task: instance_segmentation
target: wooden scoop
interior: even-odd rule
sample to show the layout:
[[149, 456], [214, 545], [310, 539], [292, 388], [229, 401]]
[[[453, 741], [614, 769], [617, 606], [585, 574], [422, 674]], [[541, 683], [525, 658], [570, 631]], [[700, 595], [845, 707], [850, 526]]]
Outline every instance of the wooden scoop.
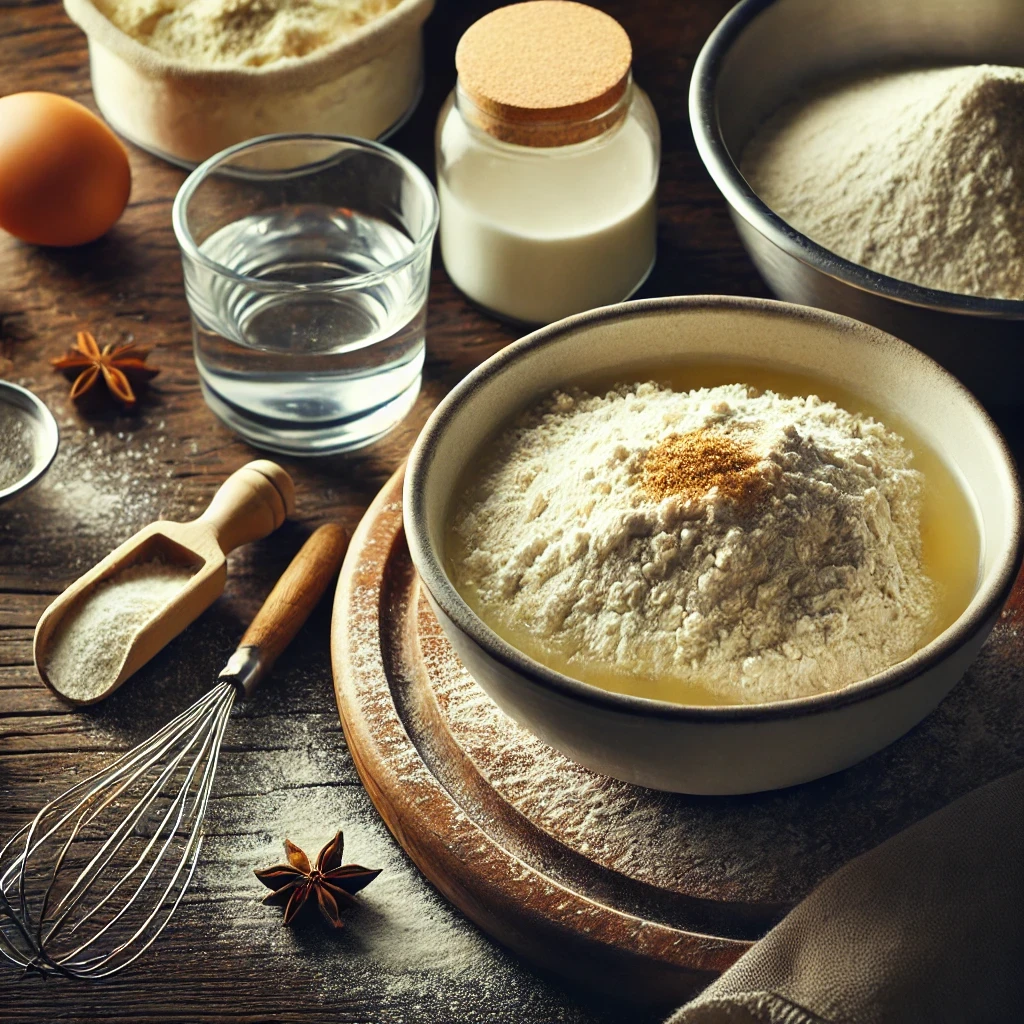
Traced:
[[[34, 661], [43, 682], [64, 699], [76, 704], [91, 704], [108, 696], [200, 615], [221, 595], [226, 581], [226, 555], [241, 545], [270, 535], [294, 510], [294, 484], [285, 470], [274, 462], [256, 459], [235, 472], [224, 482], [201, 517], [189, 523], [161, 521], [151, 524], [130, 538], [64, 591], [41, 615], [34, 635]], [[154, 613], [135, 636], [112, 683], [101, 691], [91, 692], [87, 699], [63, 693], [46, 673], [53, 639], [66, 614], [86, 601], [98, 585], [128, 567], [154, 560], [195, 569], [194, 575], [168, 603]], [[82, 665], [82, 674], [89, 673], [89, 665]]]

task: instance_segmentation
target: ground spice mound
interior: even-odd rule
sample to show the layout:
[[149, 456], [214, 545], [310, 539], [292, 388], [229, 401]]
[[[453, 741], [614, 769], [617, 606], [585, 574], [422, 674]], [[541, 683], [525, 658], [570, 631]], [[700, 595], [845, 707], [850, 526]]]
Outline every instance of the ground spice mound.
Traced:
[[650, 450], [644, 460], [642, 486], [648, 494], [660, 500], [677, 494], [696, 501], [715, 489], [721, 498], [743, 505], [755, 502], [765, 493], [765, 479], [755, 471], [763, 459], [751, 443], [738, 441], [722, 432], [702, 427], [683, 434], [673, 433]]

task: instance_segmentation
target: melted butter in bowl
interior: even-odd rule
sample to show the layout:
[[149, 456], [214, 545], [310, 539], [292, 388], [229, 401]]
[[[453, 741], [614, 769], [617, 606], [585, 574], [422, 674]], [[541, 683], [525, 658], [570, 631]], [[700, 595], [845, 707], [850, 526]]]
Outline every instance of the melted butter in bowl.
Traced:
[[498, 432], [481, 465], [457, 491], [446, 548], [448, 573], [475, 614], [511, 645], [551, 669], [607, 690], [686, 705], [758, 704], [835, 691], [897, 664], [936, 638], [964, 612], [977, 588], [981, 547], [977, 516], [958, 475], [901, 418], [825, 381], [753, 365], [704, 363], [681, 366], [651, 365], [557, 391]]

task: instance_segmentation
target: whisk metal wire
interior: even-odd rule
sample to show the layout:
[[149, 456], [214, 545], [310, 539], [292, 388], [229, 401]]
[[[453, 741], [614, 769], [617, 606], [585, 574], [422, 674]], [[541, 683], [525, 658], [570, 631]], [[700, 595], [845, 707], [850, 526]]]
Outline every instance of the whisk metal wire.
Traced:
[[327, 524], [315, 530], [278, 581], [220, 675], [220, 683], [148, 739], [48, 803], [0, 849], [0, 955], [27, 970], [90, 979], [106, 978], [137, 960], [166, 928], [194, 875], [203, 843], [203, 826], [226, 727], [236, 700], [249, 696], [302, 625], [340, 567], [348, 537], [338, 524]]
[[[48, 803], [0, 849], [0, 953], [25, 969], [96, 979], [115, 973], [141, 956], [159, 936], [177, 908], [194, 874], [202, 846], [202, 825], [218, 763], [221, 742], [239, 690], [235, 681], [222, 682], [148, 739]], [[88, 852], [85, 866], [68, 868], [69, 859], [92, 826], [127, 799], [132, 801], [97, 850]], [[44, 889], [31, 886], [32, 868], [57, 846]], [[126, 850], [131, 864], [115, 876], [109, 869]], [[63, 893], [57, 893], [58, 884], [67, 870], [77, 874]], [[123, 931], [129, 933], [104, 949], [102, 944]], [[88, 895], [95, 900], [89, 909], [81, 910]], [[141, 838], [141, 850], [130, 848]]]

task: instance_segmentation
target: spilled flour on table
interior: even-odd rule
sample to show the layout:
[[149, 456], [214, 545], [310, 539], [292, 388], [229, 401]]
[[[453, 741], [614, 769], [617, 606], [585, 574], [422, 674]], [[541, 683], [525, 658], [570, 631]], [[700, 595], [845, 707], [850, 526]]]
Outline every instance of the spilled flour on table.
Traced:
[[158, 518], [189, 519], [190, 509], [181, 507], [182, 484], [177, 474], [189, 466], [174, 465], [180, 442], [167, 435], [159, 418], [157, 429], [147, 429], [143, 438], [130, 430], [105, 429], [68, 419], [60, 422], [61, 441], [55, 461], [38, 483], [5, 507], [0, 527], [0, 564], [7, 539], [28, 535], [39, 537], [49, 532], [75, 536], [74, 557], [68, 561], [67, 546], [54, 546], [59, 560], [50, 565], [44, 563], [49, 546], [40, 544], [37, 569], [71, 580], [108, 553], [113, 539], [123, 540]]
[[[504, 1024], [518, 1017], [547, 1024], [613, 1024], [613, 1011], [581, 1005], [580, 999], [544, 982], [471, 925], [432, 888], [391, 837], [358, 780], [344, 742], [332, 693], [325, 644], [292, 645], [253, 698], [237, 704], [227, 730], [205, 825], [206, 841], [194, 883], [171, 925], [171, 941], [187, 941], [189, 950], [202, 950], [204, 969], [237, 971], [239, 956], [251, 965], [241, 971], [266, 986], [268, 977], [284, 979], [306, 1008], [323, 1006], [322, 1020], [348, 1014], [374, 1024]], [[216, 606], [111, 698], [85, 711], [102, 752], [95, 760], [79, 759], [79, 775], [106, 757], [106, 751], [133, 744], [179, 713], [206, 690], [244, 628], [249, 606], [234, 606], [230, 579], [228, 591]], [[343, 913], [344, 928], [335, 934], [314, 910], [293, 927], [282, 926], [282, 909], [260, 903], [268, 891], [252, 873], [284, 860], [283, 839], [292, 839], [312, 858], [339, 828], [345, 835], [344, 861], [384, 870]], [[326, 630], [328, 618], [321, 609], [313, 623], [317, 635]], [[145, 961], [157, 971], [159, 956]], [[637, 1022], [654, 1024], [656, 1015]]]
[[[305, 754], [290, 728], [292, 748], [287, 756], [263, 761], [255, 771], [250, 757], [241, 772], [250, 795], [215, 801], [211, 837], [198, 884], [209, 890], [227, 889], [232, 895], [232, 910], [220, 920], [218, 940], [230, 945], [243, 933], [255, 953], [271, 952], [289, 964], [289, 970], [308, 974], [322, 1004], [362, 1002], [374, 1024], [507, 1020], [511, 1007], [520, 1007], [528, 1020], [582, 1022], [597, 1019], [540, 983], [443, 900], [404, 855], [378, 817], [361, 786], [328, 782], [317, 750], [323, 723], [310, 723]], [[283, 837], [296, 842], [312, 859], [337, 827], [344, 828], [344, 861], [384, 870], [359, 896], [355, 907], [343, 911], [344, 928], [336, 934], [320, 921], [315, 907], [295, 927], [282, 927], [282, 909], [258, 903], [266, 892], [251, 872], [283, 861]], [[217, 791], [230, 791], [233, 782], [218, 779]], [[209, 904], [198, 903], [194, 914], [209, 914]]]

